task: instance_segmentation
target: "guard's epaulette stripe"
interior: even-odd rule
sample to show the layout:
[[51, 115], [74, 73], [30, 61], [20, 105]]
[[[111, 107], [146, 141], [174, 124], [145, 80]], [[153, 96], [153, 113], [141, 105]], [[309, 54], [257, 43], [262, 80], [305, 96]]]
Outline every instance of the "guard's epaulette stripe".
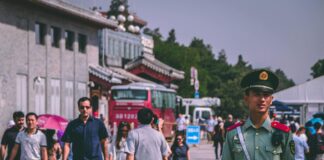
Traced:
[[280, 123], [281, 122], [275, 121], [274, 120], [271, 124], [272, 127], [276, 129], [280, 130], [284, 132], [289, 133], [290, 129], [289, 127], [285, 125]]
[[241, 122], [238, 122], [234, 124], [235, 125], [230, 126], [225, 130], [230, 131], [238, 127], [243, 125], [245, 123]]

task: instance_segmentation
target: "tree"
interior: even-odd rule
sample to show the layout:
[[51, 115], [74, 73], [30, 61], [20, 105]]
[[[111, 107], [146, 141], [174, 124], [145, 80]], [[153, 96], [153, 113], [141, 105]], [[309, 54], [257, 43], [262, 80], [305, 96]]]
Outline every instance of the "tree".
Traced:
[[277, 91], [279, 91], [285, 89], [289, 87], [291, 87], [295, 85], [294, 81], [292, 79], [288, 79], [284, 72], [280, 69], [276, 69], [274, 73], [276, 74], [279, 80], [279, 85], [277, 89]]
[[311, 75], [314, 77], [312, 78], [316, 78], [320, 76], [324, 75], [324, 59], [320, 59], [322, 60], [318, 60], [311, 68], [312, 72]]
[[162, 36], [162, 34], [160, 32], [159, 28], [154, 28], [156, 29], [152, 30], [149, 28], [144, 28], [143, 33], [145, 34], [153, 37], [154, 41], [159, 40], [161, 40]]
[[166, 41], [166, 42], [171, 43], [176, 43], [176, 39], [175, 30], [173, 29], [171, 29], [169, 33], [169, 35]]
[[[221, 50], [216, 57], [212, 50], [212, 48], [209, 44], [205, 44], [203, 40], [198, 38], [194, 37], [189, 46], [180, 45], [177, 43], [171, 43], [173, 38], [171, 38], [173, 34], [171, 29], [169, 33], [169, 38], [164, 41], [161, 38], [162, 36], [157, 28], [153, 30], [147, 28], [143, 30], [145, 33], [153, 36], [154, 40], [154, 49], [155, 57], [164, 63], [170, 66], [185, 72], [185, 79], [173, 82], [175, 84], [179, 86], [177, 94], [185, 98], [193, 97], [194, 93], [194, 87], [189, 85], [190, 83], [190, 67], [193, 66], [199, 71], [198, 77], [200, 84], [199, 92], [201, 97], [219, 97], [221, 100], [221, 106], [215, 109], [216, 113], [221, 116], [225, 116], [230, 113], [231, 114], [238, 118], [243, 118], [247, 115], [248, 111], [243, 101], [243, 96], [244, 92], [240, 86], [240, 82], [243, 76], [245, 75], [253, 69], [252, 65], [245, 61], [242, 55], [238, 55], [238, 62], [234, 65], [228, 64], [226, 53], [224, 49]], [[280, 85], [278, 89], [283, 89], [294, 85], [293, 81], [287, 78], [282, 70], [279, 69], [275, 71], [280, 80]]]
[[129, 6], [128, 4], [128, 0], [112, 0], [111, 2], [110, 9], [107, 13], [109, 19], [114, 20], [117, 22], [118, 22], [118, 30], [123, 31], [124, 31], [135, 34], [139, 34], [142, 26], [135, 22], [134, 19], [135, 19], [134, 15], [130, 14], [128, 10]]
[[128, 4], [128, 0], [112, 0], [111, 2], [110, 9], [107, 13], [107, 15], [112, 16], [118, 16], [119, 12], [120, 14], [119, 8], [121, 5], [124, 6], [124, 10], [128, 13], [128, 9], [129, 5]]

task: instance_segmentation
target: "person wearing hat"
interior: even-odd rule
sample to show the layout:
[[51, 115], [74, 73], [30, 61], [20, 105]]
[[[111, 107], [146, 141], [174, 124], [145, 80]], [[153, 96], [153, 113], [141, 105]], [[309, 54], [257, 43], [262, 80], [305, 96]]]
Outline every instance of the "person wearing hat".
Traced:
[[244, 122], [239, 122], [231, 126], [227, 130], [227, 134], [223, 150], [222, 157], [223, 160], [274, 160], [278, 159], [290, 160], [294, 160], [294, 151], [295, 147], [292, 139], [292, 135], [288, 127], [275, 121], [271, 122], [269, 114], [269, 109], [273, 99], [272, 95], [278, 86], [279, 80], [277, 76], [270, 71], [263, 69], [259, 69], [251, 72], [244, 76], [241, 82], [241, 87], [245, 90], [244, 100], [249, 110], [249, 118]]

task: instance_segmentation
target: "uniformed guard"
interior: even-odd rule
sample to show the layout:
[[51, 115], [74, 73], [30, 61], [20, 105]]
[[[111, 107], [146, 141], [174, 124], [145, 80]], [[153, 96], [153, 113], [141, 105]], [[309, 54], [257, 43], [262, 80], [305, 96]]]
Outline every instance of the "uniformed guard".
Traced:
[[273, 98], [272, 94], [276, 89], [279, 83], [278, 77], [270, 71], [263, 69], [251, 72], [244, 77], [241, 82], [241, 87], [245, 90], [244, 100], [249, 110], [249, 118], [244, 122], [239, 122], [228, 128], [225, 144], [223, 149], [222, 160], [294, 160], [294, 143], [289, 127], [275, 121], [271, 122], [269, 115], [269, 111]]

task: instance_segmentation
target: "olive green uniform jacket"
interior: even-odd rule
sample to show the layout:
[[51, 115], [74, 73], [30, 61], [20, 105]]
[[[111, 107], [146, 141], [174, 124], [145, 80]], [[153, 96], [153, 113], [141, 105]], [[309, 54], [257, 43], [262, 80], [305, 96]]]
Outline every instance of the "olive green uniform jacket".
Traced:
[[[284, 132], [275, 128], [271, 127], [271, 122], [269, 118], [265, 120], [265, 121], [260, 128], [256, 129], [249, 118], [241, 127], [242, 132], [245, 142], [245, 144], [251, 160], [294, 160], [294, 145], [291, 132]], [[222, 160], [245, 160], [245, 155], [242, 146], [238, 137], [236, 128], [228, 132], [227, 133], [222, 155]], [[272, 135], [275, 131], [282, 133], [281, 143], [278, 147], [273, 146], [271, 141]]]

